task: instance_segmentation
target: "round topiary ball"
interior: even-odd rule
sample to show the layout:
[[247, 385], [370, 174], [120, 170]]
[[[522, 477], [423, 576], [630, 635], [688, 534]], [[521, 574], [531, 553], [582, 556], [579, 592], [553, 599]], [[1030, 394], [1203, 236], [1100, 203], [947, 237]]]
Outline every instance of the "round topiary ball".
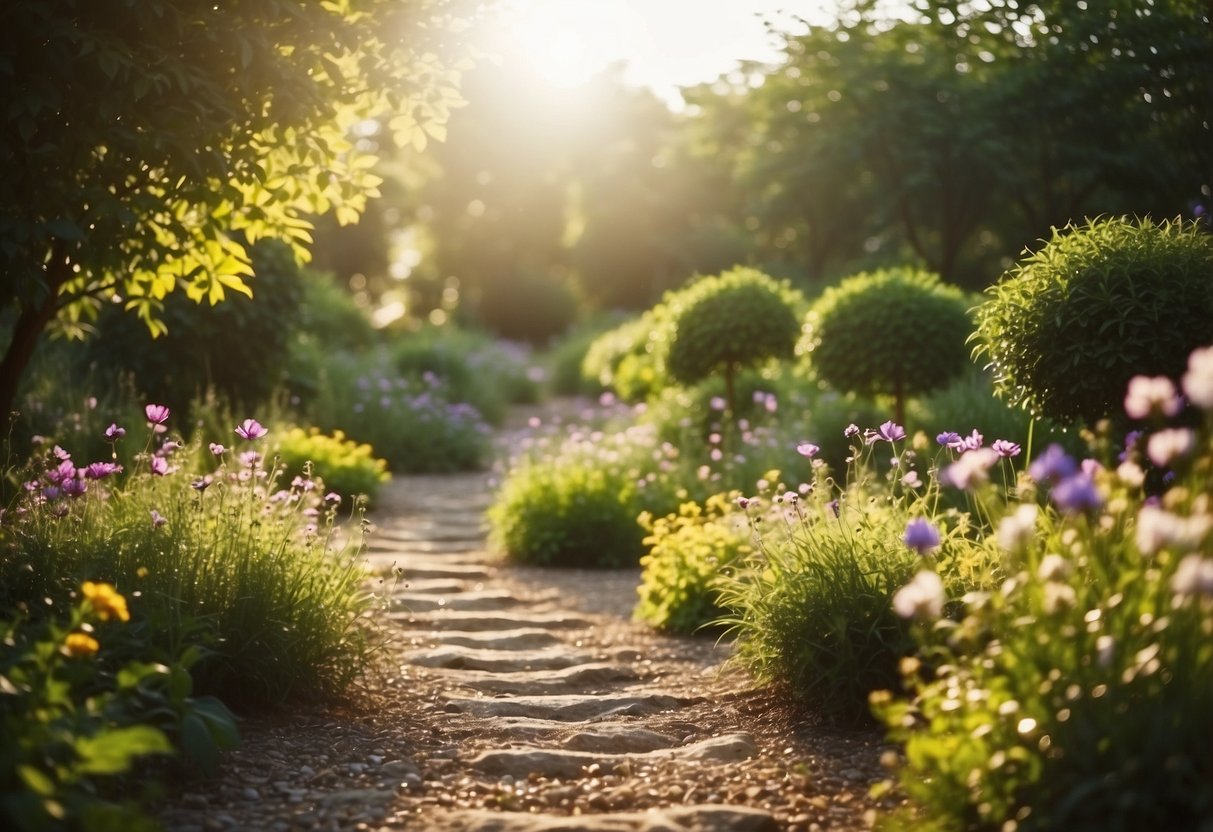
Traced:
[[896, 396], [898, 421], [904, 423], [904, 399], [944, 386], [958, 376], [969, 362], [966, 342], [972, 329], [965, 296], [958, 288], [943, 284], [935, 274], [906, 268], [857, 274], [826, 290], [807, 316], [803, 346], [819, 376], [836, 389], [867, 395], [884, 394]]
[[666, 299], [670, 312], [669, 340], [665, 357], [665, 367], [674, 380], [691, 385], [717, 372], [724, 374], [731, 400], [733, 378], [739, 369], [757, 364], [766, 359], [792, 357], [800, 329], [797, 313], [798, 295], [785, 285], [754, 269], [736, 268], [720, 275], [701, 279]]
[[1051, 240], [1040, 250], [1027, 256], [986, 292], [990, 298], [977, 309], [976, 355], [985, 355], [994, 373], [996, 391], [1010, 402], [1067, 424], [1082, 420], [1091, 423], [1121, 411], [1128, 380], [1138, 374], [1179, 377], [1193, 348], [1213, 343], [1213, 237], [1191, 224], [1110, 218], [1088, 221], [1084, 226], [1055, 229]]

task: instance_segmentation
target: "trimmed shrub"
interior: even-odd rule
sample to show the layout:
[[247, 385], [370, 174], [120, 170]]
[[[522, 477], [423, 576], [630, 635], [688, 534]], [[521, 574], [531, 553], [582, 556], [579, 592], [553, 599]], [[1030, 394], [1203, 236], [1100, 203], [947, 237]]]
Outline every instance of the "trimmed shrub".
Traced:
[[718, 603], [717, 578], [752, 550], [749, 541], [749, 530], [732, 508], [731, 495], [718, 494], [708, 499], [703, 507], [693, 502], [682, 504], [678, 513], [655, 519], [648, 515], [641, 515], [641, 523], [649, 534], [643, 541], [649, 550], [640, 560], [643, 571], [638, 591], [640, 598], [635, 611], [636, 618], [662, 631], [689, 634], [699, 631], [723, 615], [725, 611]]
[[987, 291], [988, 299], [978, 308], [975, 355], [988, 357], [998, 394], [1011, 403], [1066, 424], [1082, 421], [1092, 424], [1105, 416], [1118, 415], [1129, 379], [1137, 374], [1178, 378], [1189, 353], [1196, 347], [1213, 343], [1213, 238], [1193, 224], [1110, 218], [1055, 230], [1047, 244], [1021, 261]]
[[738, 371], [770, 359], [791, 358], [800, 330], [797, 312], [799, 296], [787, 286], [754, 269], [737, 268], [720, 275], [701, 279], [667, 297], [670, 325], [665, 363], [671, 378], [685, 384], [696, 383], [717, 372], [724, 375], [729, 413], [735, 414], [737, 405], [734, 383]]
[[904, 424], [906, 398], [944, 386], [960, 374], [967, 364], [966, 342], [971, 330], [965, 297], [959, 289], [943, 284], [936, 275], [904, 268], [857, 274], [826, 290], [812, 308], [806, 320], [805, 335], [801, 345], [818, 376], [838, 390], [866, 395], [892, 395], [896, 401], [895, 420]]
[[643, 400], [660, 390], [665, 384], [665, 372], [659, 357], [659, 352], [667, 337], [669, 321], [667, 308], [661, 303], [637, 317], [604, 333], [594, 340], [587, 351], [582, 366], [583, 374], [603, 387], [612, 390], [624, 401], [635, 402]]

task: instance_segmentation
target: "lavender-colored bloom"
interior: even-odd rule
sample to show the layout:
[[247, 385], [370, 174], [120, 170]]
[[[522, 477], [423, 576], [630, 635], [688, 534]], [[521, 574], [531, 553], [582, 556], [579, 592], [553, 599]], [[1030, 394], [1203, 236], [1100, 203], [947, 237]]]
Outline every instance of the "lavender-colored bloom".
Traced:
[[1178, 414], [1183, 407], [1175, 386], [1171, 379], [1164, 376], [1149, 377], [1140, 375], [1130, 379], [1124, 402], [1125, 414], [1134, 419], [1143, 419], [1154, 414], [1172, 417]]
[[62, 483], [62, 490], [68, 496], [74, 498], [80, 497], [87, 492], [87, 484], [85, 480], [73, 477], [74, 478], [65, 479]]
[[956, 462], [950, 465], [940, 473], [940, 479], [943, 483], [961, 489], [966, 489], [981, 483], [986, 480], [988, 470], [998, 462], [999, 456], [992, 448], [979, 448], [974, 450], [965, 451]]
[[736, 499], [737, 506], [743, 510], [747, 510], [751, 502], [749, 498], [742, 496]]
[[177, 450], [183, 447], [182, 443], [170, 440], [163, 443], [158, 452], [161, 455], [166, 457], [169, 456]]
[[983, 445], [984, 437], [975, 427], [969, 436], [961, 437], [963, 450], [970, 451], [980, 449]]
[[937, 435], [936, 440], [939, 445], [951, 448], [955, 448], [962, 445], [963, 441], [961, 437], [957, 432], [951, 431], [945, 431]]
[[903, 539], [904, 543], [910, 548], [915, 549], [919, 555], [923, 555], [940, 545], [940, 534], [937, 528], [925, 518], [920, 517], [910, 520], [907, 524]]
[[196, 479], [191, 482], [191, 488], [203, 493], [213, 482], [213, 477], [210, 475], [206, 475]]
[[158, 456], [153, 456], [150, 461], [150, 468], [152, 473], [158, 476], [165, 476], [172, 472], [176, 468], [170, 468], [168, 461], [164, 457]]
[[153, 528], [159, 528], [167, 523], [167, 519], [154, 509], [152, 509], [150, 513]]
[[1123, 462], [1128, 461], [1130, 455], [1144, 431], [1134, 430], [1129, 432], [1125, 435], [1124, 444], [1124, 448], [1118, 456], [1118, 461]]
[[1097, 509], [1102, 505], [1103, 499], [1091, 478], [1083, 473], [1077, 473], [1063, 479], [1054, 486], [1050, 496], [1056, 506], [1063, 511], [1069, 513], [1080, 513]]
[[71, 460], [71, 454], [58, 445], [54, 445], [52, 452], [53, 456], [61, 462], [65, 462]]
[[112, 442], [124, 437], [126, 433], [125, 429], [119, 426], [116, 423], [112, 423], [104, 432], [104, 437], [108, 440]]
[[55, 484], [59, 484], [66, 479], [75, 477], [77, 474], [77, 469], [70, 459], [64, 459], [55, 467], [47, 470], [44, 476], [48, 482]]
[[1009, 458], [1017, 456], [1021, 453], [1021, 448], [1019, 444], [1007, 440], [999, 439], [993, 442], [991, 447], [1001, 458]]
[[56, 486], [48, 486], [42, 490], [41, 495], [47, 502], [59, 499], [62, 495], [62, 490]]
[[148, 422], [154, 425], [162, 425], [168, 420], [170, 413], [170, 409], [166, 406], [155, 404], [147, 404], [145, 407], [145, 414]]
[[257, 420], [249, 418], [242, 421], [240, 425], [235, 428], [234, 432], [243, 439], [250, 440], [255, 440], [260, 438], [268, 433], [267, 429], [262, 426]]
[[1038, 482], [1056, 483], [1074, 475], [1078, 470], [1077, 464], [1073, 458], [1068, 455], [1060, 445], [1055, 443], [1048, 446], [1044, 452], [1032, 462], [1029, 468], [1029, 475]]
[[723, 397], [717, 396], [712, 396], [709, 401], [709, 408], [713, 411], [724, 411], [727, 405], [726, 401]]
[[840, 517], [840, 503], [838, 499], [835, 499], [828, 502], [826, 506], [833, 514], [835, 518]]
[[262, 455], [255, 451], [247, 451], [240, 454], [238, 458], [241, 465], [251, 468], [259, 465], [262, 460]]
[[881, 424], [879, 431], [879, 438], [891, 442], [900, 440], [906, 438], [906, 433], [903, 427], [890, 420]]
[[88, 479], [99, 480], [122, 471], [122, 466], [118, 464], [110, 462], [93, 462], [83, 469], [83, 476]]
[[803, 442], [798, 444], [796, 449], [799, 454], [807, 458], [811, 459], [820, 451], [820, 447], [818, 445], [808, 442]]
[[226, 450], [225, 446], [221, 444], [212, 442], [213, 443], [209, 443], [209, 451], [215, 456], [221, 456]]
[[851, 422], [844, 430], [844, 437], [850, 438], [859, 435], [861, 429], [855, 424]]

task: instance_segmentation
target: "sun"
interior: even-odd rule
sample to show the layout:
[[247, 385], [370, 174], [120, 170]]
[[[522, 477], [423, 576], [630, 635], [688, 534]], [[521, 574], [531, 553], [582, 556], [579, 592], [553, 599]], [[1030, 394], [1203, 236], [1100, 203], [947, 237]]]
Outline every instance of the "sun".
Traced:
[[539, 80], [553, 87], [565, 89], [581, 86], [613, 62], [628, 61], [635, 51], [637, 37], [644, 32], [644, 27], [629, 4], [605, 0], [523, 0], [503, 8], [500, 39], [523, 57]]

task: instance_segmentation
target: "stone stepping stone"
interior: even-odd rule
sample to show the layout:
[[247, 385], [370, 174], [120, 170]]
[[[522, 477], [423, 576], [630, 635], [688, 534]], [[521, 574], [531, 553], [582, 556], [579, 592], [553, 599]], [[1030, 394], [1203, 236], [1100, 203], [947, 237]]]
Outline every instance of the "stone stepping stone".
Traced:
[[431, 543], [412, 541], [398, 541], [382, 538], [377, 534], [372, 536], [368, 542], [368, 552], [377, 555], [391, 554], [403, 557], [443, 555], [453, 561], [468, 561], [474, 555], [483, 555], [485, 543], [483, 539], [451, 542]]
[[587, 695], [583, 694], [522, 696], [494, 699], [450, 697], [444, 707], [448, 712], [465, 713], [480, 717], [525, 717], [563, 722], [580, 722], [624, 716], [642, 716], [674, 710], [703, 700], [696, 698], [688, 698], [656, 693], [646, 694], [632, 694]]
[[591, 729], [577, 731], [561, 740], [559, 745], [567, 750], [604, 753], [628, 753], [645, 752], [677, 746], [680, 741], [675, 737], [626, 723], [600, 722], [594, 724]]
[[395, 558], [382, 564], [382, 571], [395, 575], [398, 568], [400, 579], [405, 583], [421, 580], [447, 579], [470, 582], [483, 582], [491, 579], [494, 569], [482, 564], [446, 563], [434, 560], [412, 561]]
[[416, 594], [432, 594], [443, 595], [463, 592], [469, 589], [469, 583], [457, 579], [445, 578], [425, 578], [421, 579], [402, 579], [398, 585], [405, 592]]
[[452, 678], [462, 686], [490, 694], [529, 695], [582, 692], [619, 682], [635, 681], [639, 675], [630, 666], [605, 663], [591, 663], [553, 670], [543, 670], [503, 674], [481, 671], [452, 671]]
[[758, 751], [752, 735], [738, 733], [708, 739], [680, 747], [668, 747], [641, 753], [631, 753], [624, 750], [591, 752], [565, 749], [517, 748], [484, 751], [468, 762], [473, 768], [489, 776], [514, 775], [534, 773], [544, 776], [571, 779], [590, 776], [585, 770], [595, 764], [607, 768], [622, 764], [674, 759], [692, 762], [738, 762], [757, 755]]
[[416, 652], [407, 655], [412, 664], [425, 667], [485, 671], [496, 673], [511, 673], [532, 671], [565, 669], [594, 662], [594, 656], [586, 653], [571, 653], [564, 649], [548, 650], [506, 651], [480, 649], [451, 646]]
[[503, 631], [450, 631], [438, 630], [431, 633], [428, 640], [436, 645], [458, 646], [492, 650], [531, 650], [562, 643], [560, 638], [549, 630], [534, 628], [517, 628]]
[[442, 596], [436, 596], [407, 591], [392, 594], [391, 601], [392, 608], [415, 612], [430, 612], [442, 609], [461, 611], [493, 611], [526, 603], [509, 592], [504, 590], [470, 590]]
[[373, 539], [384, 542], [411, 544], [428, 544], [458, 542], [471, 542], [482, 544], [486, 533], [482, 526], [436, 526], [432, 528], [379, 528], [375, 531]]
[[420, 827], [435, 832], [779, 832], [779, 826], [772, 814], [761, 810], [738, 806], [708, 805], [693, 805], [637, 813], [589, 814], [571, 817], [477, 810], [456, 811], [440, 815], [426, 815], [418, 819], [424, 821]]
[[511, 613], [505, 611], [493, 614], [447, 610], [442, 610], [425, 614], [389, 613], [389, 618], [410, 623], [422, 623], [432, 626], [442, 624], [461, 631], [485, 631], [524, 628], [555, 629], [587, 629], [592, 626], [592, 622], [582, 617], [557, 613]]

